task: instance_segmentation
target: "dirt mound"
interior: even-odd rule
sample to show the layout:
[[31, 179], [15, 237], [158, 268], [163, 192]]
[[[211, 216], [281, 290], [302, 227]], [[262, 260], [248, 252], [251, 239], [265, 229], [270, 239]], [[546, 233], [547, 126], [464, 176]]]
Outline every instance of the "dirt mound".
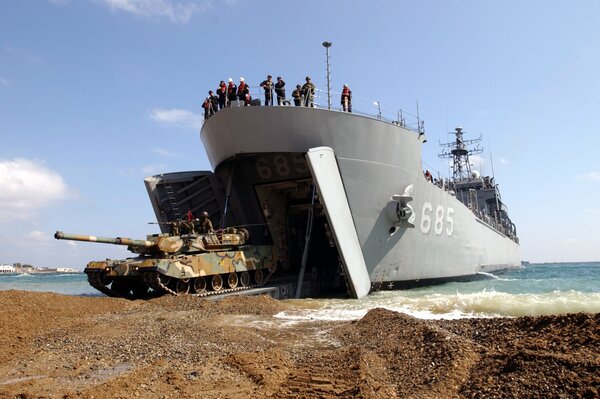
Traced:
[[90, 298], [8, 291], [0, 293], [0, 330], [8, 339], [0, 342], [0, 397], [128, 398], [206, 398], [349, 398], [564, 397], [597, 397], [600, 392], [600, 315], [574, 315], [508, 319], [481, 319], [446, 321], [427, 321], [382, 309], [373, 309], [361, 320], [350, 322], [292, 322], [272, 317], [274, 313], [297, 305], [279, 302], [267, 297], [233, 297], [212, 301], [191, 297], [164, 297], [141, 301], [94, 297]]

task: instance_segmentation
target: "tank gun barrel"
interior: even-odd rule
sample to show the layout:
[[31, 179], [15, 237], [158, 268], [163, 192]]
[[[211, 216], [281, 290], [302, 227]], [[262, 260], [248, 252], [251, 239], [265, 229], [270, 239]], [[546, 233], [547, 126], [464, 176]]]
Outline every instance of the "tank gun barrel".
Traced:
[[54, 236], [56, 239], [91, 242], [105, 243], [108, 244], [129, 246], [140, 247], [153, 247], [157, 244], [151, 241], [143, 240], [135, 240], [130, 238], [120, 237], [113, 238], [99, 237], [88, 235], [83, 235], [67, 234], [60, 231], [57, 231]]

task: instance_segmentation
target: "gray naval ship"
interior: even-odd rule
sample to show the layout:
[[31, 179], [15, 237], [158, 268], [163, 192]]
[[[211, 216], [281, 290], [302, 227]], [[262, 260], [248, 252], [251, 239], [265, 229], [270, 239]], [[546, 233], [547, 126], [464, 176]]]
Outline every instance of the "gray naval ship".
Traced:
[[235, 103], [206, 120], [201, 130], [201, 138], [214, 171], [168, 173], [146, 178], [145, 182], [158, 222], [165, 223], [182, 218], [189, 210], [196, 214], [206, 210], [217, 227], [242, 226], [250, 231], [252, 245], [273, 245], [277, 252], [278, 261], [277, 275], [294, 283], [287, 296], [311, 296], [337, 290], [346, 291], [350, 297], [360, 298], [376, 290], [398, 289], [453, 280], [470, 279], [498, 270], [520, 266], [519, 244], [515, 226], [510, 220], [493, 177], [483, 176], [471, 169], [469, 158], [476, 150], [470, 147], [478, 140], [464, 140], [462, 128], [455, 129], [455, 141], [443, 145], [442, 156], [452, 159], [453, 175], [449, 179], [425, 177], [421, 157], [421, 147], [426, 140], [422, 123], [410, 128], [403, 120], [387, 121], [382, 118], [313, 107], [279, 106], [244, 106]]

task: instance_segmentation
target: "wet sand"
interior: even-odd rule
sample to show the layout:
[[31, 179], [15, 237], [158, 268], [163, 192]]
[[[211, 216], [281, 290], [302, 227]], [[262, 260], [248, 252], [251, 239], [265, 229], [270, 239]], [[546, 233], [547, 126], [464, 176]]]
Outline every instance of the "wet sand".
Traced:
[[11, 398], [355, 398], [430, 398], [517, 397], [596, 398], [600, 396], [600, 315], [581, 314], [507, 319], [468, 319], [448, 321], [428, 321], [381, 309], [374, 309], [359, 321], [329, 322], [320, 321], [289, 323], [272, 316], [295, 305], [265, 297], [233, 297], [211, 302], [189, 297], [164, 297], [142, 301], [95, 297], [76, 297], [45, 293], [2, 291], [0, 300], [0, 398]]

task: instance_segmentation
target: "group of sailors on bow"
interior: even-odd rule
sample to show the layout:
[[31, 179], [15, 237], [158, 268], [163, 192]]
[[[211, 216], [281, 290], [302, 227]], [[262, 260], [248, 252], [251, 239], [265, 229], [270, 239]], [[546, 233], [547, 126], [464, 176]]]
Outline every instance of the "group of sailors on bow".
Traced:
[[[260, 101], [253, 101], [252, 97], [250, 93], [250, 88], [242, 76], [237, 86], [234, 82], [230, 77], [227, 84], [221, 80], [215, 94], [211, 89], [202, 105], [204, 109], [204, 116], [205, 120], [223, 108], [230, 107], [232, 103], [245, 106], [256, 105], [260, 105]], [[279, 75], [276, 82], [272, 81], [272, 76], [268, 75], [266, 79], [260, 83], [260, 87], [264, 90], [264, 106], [273, 106], [273, 92], [276, 96], [278, 106], [290, 106], [291, 102], [286, 97], [285, 82]], [[304, 85], [297, 84], [295, 89], [292, 93], [292, 98], [295, 106], [314, 107], [314, 99], [316, 87], [309, 76], [306, 76]], [[347, 84], [344, 84], [341, 96], [341, 100], [342, 110], [346, 112], [352, 112], [352, 93]]]

